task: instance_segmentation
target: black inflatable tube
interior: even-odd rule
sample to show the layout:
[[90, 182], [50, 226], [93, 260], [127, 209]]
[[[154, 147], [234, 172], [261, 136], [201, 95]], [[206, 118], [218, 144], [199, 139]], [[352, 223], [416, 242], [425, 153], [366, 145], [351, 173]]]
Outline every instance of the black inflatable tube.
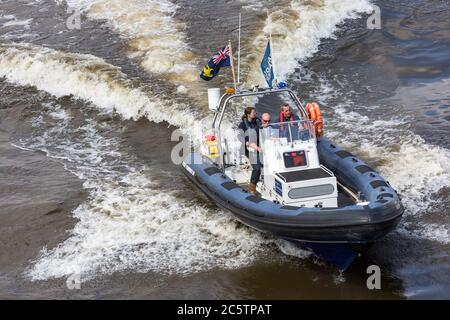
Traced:
[[242, 222], [258, 230], [280, 236], [308, 242], [363, 243], [368, 243], [378, 240], [393, 229], [399, 222], [404, 210], [397, 194], [383, 178], [363, 162], [326, 139], [322, 139], [318, 144], [320, 162], [333, 171], [339, 180], [352, 189], [361, 192], [371, 204], [364, 206], [353, 205], [337, 208], [300, 208], [285, 206], [251, 195], [235, 184], [218, 169], [209, 159], [197, 154], [192, 154], [186, 158], [183, 170], [187, 177], [201, 190], [219, 206], [230, 211]]

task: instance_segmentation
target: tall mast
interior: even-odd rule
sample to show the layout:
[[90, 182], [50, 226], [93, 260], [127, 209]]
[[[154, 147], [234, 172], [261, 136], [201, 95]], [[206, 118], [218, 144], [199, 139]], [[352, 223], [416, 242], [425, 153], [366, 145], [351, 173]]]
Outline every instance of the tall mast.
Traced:
[[231, 40], [229, 40], [228, 47], [229, 45], [230, 55], [230, 60], [232, 69], [232, 73], [233, 77], [234, 85], [235, 92], [237, 92], [237, 89], [236, 78], [234, 64], [233, 53], [231, 44]]
[[239, 86], [240, 80], [240, 63], [241, 45], [241, 12], [239, 15], [239, 22], [238, 39], [238, 62], [237, 79], [237, 83]]
[[273, 71], [275, 84], [277, 84], [276, 70], [275, 65], [274, 53], [274, 49], [272, 41], [272, 22], [271, 17], [269, 13], [269, 10], [267, 10], [268, 19], [269, 27], [269, 39], [271, 52], [272, 64]]

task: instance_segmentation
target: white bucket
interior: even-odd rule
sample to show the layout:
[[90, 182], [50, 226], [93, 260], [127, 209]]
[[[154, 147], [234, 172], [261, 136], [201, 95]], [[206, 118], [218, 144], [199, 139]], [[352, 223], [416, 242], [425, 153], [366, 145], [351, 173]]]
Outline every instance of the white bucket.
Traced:
[[208, 105], [210, 110], [215, 112], [218, 110], [218, 106], [220, 99], [220, 88], [211, 88], [209, 89], [208, 90]]

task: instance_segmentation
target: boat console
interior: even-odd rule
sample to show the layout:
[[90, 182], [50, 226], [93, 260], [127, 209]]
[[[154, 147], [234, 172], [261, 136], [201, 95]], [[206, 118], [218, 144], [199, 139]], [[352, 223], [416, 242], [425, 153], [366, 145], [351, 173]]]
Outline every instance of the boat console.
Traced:
[[325, 167], [320, 165], [317, 149], [317, 143], [312, 121], [304, 119], [303, 120], [271, 124], [260, 130], [260, 139], [263, 156], [263, 173], [262, 182], [259, 188], [262, 196], [283, 204], [299, 207], [337, 207], [337, 183], [333, 173]]

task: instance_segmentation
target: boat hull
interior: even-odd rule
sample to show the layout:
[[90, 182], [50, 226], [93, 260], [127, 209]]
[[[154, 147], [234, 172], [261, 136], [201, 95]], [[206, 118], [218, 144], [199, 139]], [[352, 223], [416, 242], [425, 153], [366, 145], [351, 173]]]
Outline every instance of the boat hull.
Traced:
[[237, 185], [226, 176], [207, 158], [195, 153], [190, 154], [183, 163], [183, 171], [190, 181], [220, 207], [233, 213], [235, 217], [243, 223], [262, 232], [267, 232], [279, 237], [308, 243], [333, 243], [368, 244], [378, 240], [394, 229], [400, 221], [404, 209], [396, 192], [381, 176], [362, 161], [326, 139], [322, 139], [318, 144], [318, 150], [321, 163], [333, 171], [339, 180], [354, 190], [362, 193], [369, 204], [361, 206], [353, 205], [337, 208], [303, 208], [281, 205], [251, 194]]

